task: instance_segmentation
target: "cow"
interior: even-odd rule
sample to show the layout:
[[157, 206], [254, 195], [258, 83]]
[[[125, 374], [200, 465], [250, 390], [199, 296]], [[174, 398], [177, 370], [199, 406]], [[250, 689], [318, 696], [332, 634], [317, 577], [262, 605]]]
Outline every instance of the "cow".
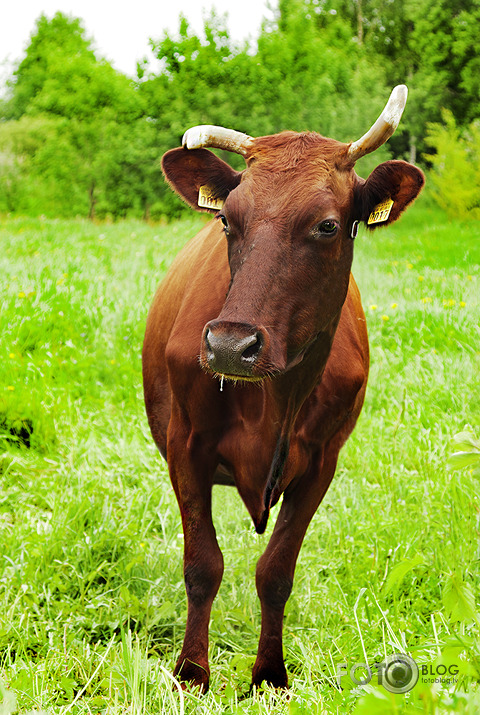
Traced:
[[[264, 533], [271, 508], [283, 497], [273, 533], [256, 567], [256, 585], [261, 607], [261, 632], [251, 685], [289, 686], [281, 642], [284, 607], [291, 592], [296, 562], [306, 530], [334, 475], [339, 451], [352, 431], [364, 402], [369, 364], [367, 329], [359, 292], [351, 273], [354, 241], [360, 220], [372, 229], [395, 221], [421, 190], [425, 180], [419, 168], [400, 160], [381, 163], [365, 181], [354, 172], [355, 162], [384, 143], [397, 127], [406, 102], [407, 87], [396, 86], [380, 117], [366, 134], [350, 145], [310, 132], [287, 132], [256, 138], [223, 127], [201, 126], [187, 130], [181, 145], [162, 156], [163, 173], [171, 187], [193, 208], [216, 215], [180, 252], [156, 293], [148, 315], [143, 351], [143, 373], [146, 410], [153, 438], [166, 461], [181, 514], [184, 537], [184, 575], [188, 604], [186, 634], [174, 673], [185, 686], [209, 689], [208, 632], [211, 608], [223, 575], [223, 559], [210, 513], [213, 484], [235, 485], [259, 534]], [[246, 168], [236, 171], [205, 147], [228, 150], [244, 156]]]

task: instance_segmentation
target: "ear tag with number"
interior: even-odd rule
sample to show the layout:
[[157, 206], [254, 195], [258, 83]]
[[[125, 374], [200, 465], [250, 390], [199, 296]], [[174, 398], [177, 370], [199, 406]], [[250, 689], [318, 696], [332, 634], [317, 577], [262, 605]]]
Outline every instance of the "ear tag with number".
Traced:
[[199, 187], [198, 202], [198, 206], [211, 209], [215, 209], [217, 210], [222, 208], [224, 203], [222, 199], [217, 197], [212, 189], [208, 185], [204, 185]]
[[367, 223], [368, 225], [372, 224], [386, 221], [389, 217], [392, 207], [394, 203], [392, 199], [388, 199], [376, 205], [369, 217]]

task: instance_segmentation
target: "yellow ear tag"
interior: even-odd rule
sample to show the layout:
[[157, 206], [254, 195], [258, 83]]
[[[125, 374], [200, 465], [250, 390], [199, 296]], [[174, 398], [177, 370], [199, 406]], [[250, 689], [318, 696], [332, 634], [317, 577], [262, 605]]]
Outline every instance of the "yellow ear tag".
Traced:
[[386, 221], [389, 217], [392, 207], [394, 203], [392, 199], [388, 199], [376, 205], [369, 217], [367, 223], [368, 225], [372, 224]]
[[221, 199], [215, 196], [214, 192], [208, 185], [204, 185], [199, 187], [198, 202], [198, 206], [211, 209], [220, 209], [223, 207], [224, 201]]

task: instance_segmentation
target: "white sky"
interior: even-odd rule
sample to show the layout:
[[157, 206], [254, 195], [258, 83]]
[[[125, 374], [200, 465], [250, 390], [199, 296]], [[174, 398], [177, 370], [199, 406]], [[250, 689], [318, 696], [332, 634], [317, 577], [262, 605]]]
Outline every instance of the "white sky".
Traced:
[[219, 14], [228, 13], [227, 25], [232, 38], [238, 41], [249, 37], [254, 38], [258, 35], [263, 17], [272, 18], [273, 14], [267, 6], [267, 0], [129, 0], [63, 0], [0, 0], [0, 91], [11, 72], [13, 64], [21, 57], [28, 44], [36, 19], [43, 13], [51, 17], [58, 11], [81, 19], [89, 37], [94, 39], [94, 46], [99, 55], [110, 61], [115, 68], [134, 77], [136, 70], [136, 62], [146, 56], [152, 58], [148, 43], [149, 38], [159, 39], [164, 29], [177, 32], [179, 14], [183, 13], [196, 33], [200, 32], [203, 26], [202, 16], [214, 6]]

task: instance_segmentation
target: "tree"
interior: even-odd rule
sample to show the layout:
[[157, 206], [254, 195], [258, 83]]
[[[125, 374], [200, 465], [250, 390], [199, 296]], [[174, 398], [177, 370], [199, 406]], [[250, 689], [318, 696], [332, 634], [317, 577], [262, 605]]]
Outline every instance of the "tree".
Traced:
[[9, 84], [12, 96], [10, 101], [7, 105], [5, 112], [7, 119], [17, 119], [27, 112], [28, 108], [43, 88], [53, 70], [68, 58], [83, 57], [95, 63], [95, 56], [79, 19], [72, 19], [58, 12], [51, 21], [44, 15], [40, 16], [32, 33], [25, 57], [14, 72], [12, 80]]
[[[175, 144], [190, 124], [215, 123], [234, 121], [236, 112], [233, 108], [238, 108], [243, 99], [237, 95], [245, 88], [248, 78], [248, 65], [254, 61], [244, 49], [240, 50], [230, 41], [224, 18], [219, 18], [213, 13], [205, 22], [203, 39], [193, 35], [185, 18], [181, 17], [178, 36], [173, 38], [167, 31], [159, 41], [152, 41], [152, 49], [156, 58], [160, 61], [160, 73], [150, 73], [140, 87], [149, 114]], [[239, 116], [247, 116], [250, 108], [245, 108]]]
[[109, 109], [120, 122], [134, 121], [142, 112], [138, 94], [132, 81], [122, 74], [114, 70], [108, 62], [97, 59], [91, 47], [91, 41], [85, 38], [85, 32], [79, 19], [69, 18], [59, 12], [49, 21], [43, 14], [38, 20], [24, 59], [20, 63], [10, 84], [11, 97], [6, 107], [5, 119], [17, 119], [26, 114], [32, 115], [46, 114], [86, 120], [93, 119], [105, 109]]
[[[450, 109], [460, 124], [466, 124], [479, 114], [480, 64], [477, 51], [480, 16], [480, 0], [407, 0], [403, 2], [392, 2], [388, 0], [364, 0], [363, 10], [366, 28], [365, 43], [368, 49], [383, 60], [387, 79], [392, 85], [403, 81], [409, 85], [410, 93], [408, 109], [405, 120], [410, 136], [410, 158], [415, 161], [417, 143], [422, 151], [425, 146], [424, 139], [427, 122], [440, 122], [442, 108]], [[395, 137], [392, 142], [395, 147], [401, 137]]]
[[[79, 20], [57, 13], [50, 21], [43, 14], [38, 20], [24, 59], [19, 64], [10, 87], [12, 96], [7, 104], [6, 118], [18, 123], [13, 135], [23, 131], [26, 140], [41, 121], [50, 128], [32, 152], [28, 148], [28, 141], [23, 145], [24, 172], [28, 171], [36, 176], [40, 186], [48, 186], [49, 191], [45, 201], [47, 209], [59, 215], [71, 212], [93, 217], [100, 203], [103, 211], [121, 216], [126, 210], [126, 198], [122, 199], [121, 206], [108, 204], [107, 189], [110, 202], [119, 194], [111, 190], [114, 181], [107, 171], [117, 165], [113, 157], [116, 151], [118, 156], [120, 137], [127, 143], [138, 139], [137, 124], [143, 113], [140, 96], [133, 82], [113, 69], [105, 60], [97, 60]], [[129, 209], [143, 203], [134, 196], [140, 187], [131, 182]]]
[[[80, 20], [57, 13], [53, 18], [39, 17], [25, 55], [9, 83], [10, 96], [0, 106], [0, 164], [1, 204], [8, 210], [29, 210], [41, 203], [40, 191], [44, 191], [44, 213], [123, 216], [167, 213], [174, 217], [183, 206], [161, 179], [158, 160], [162, 153], [179, 143], [186, 128], [198, 124], [220, 124], [257, 136], [288, 129], [316, 131], [346, 142], [362, 135], [383, 107], [391, 87], [406, 82], [411, 93], [401, 125], [389, 144], [359, 162], [358, 172], [364, 175], [377, 163], [391, 156], [414, 160], [426, 150], [426, 123], [441, 121], [442, 106], [450, 110], [460, 132], [480, 115], [480, 60], [477, 50], [477, 29], [480, 23], [480, 0], [280, 0], [273, 21], [265, 22], [255, 47], [232, 43], [224, 18], [212, 13], [205, 20], [203, 34], [193, 35], [186, 19], [180, 16], [178, 33], [167, 33], [150, 44], [158, 64], [154, 71], [147, 60], [139, 64], [137, 84], [116, 71], [104, 60], [97, 58]], [[237, 168], [244, 166], [241, 157], [229, 155], [225, 158]]]
[[[380, 112], [385, 101], [386, 91], [382, 80], [383, 70], [366, 62], [366, 53], [352, 37], [347, 23], [331, 14], [321, 23], [303, 0], [281, 2], [275, 20], [261, 31], [256, 53], [247, 47], [236, 48], [230, 40], [224, 21], [212, 16], [205, 23], [204, 39], [192, 35], [185, 19], [181, 20], [179, 34], [173, 38], [168, 32], [152, 46], [161, 68], [159, 73], [144, 76], [141, 87], [149, 114], [154, 117], [159, 134], [159, 145], [166, 148], [177, 145], [185, 129], [196, 124], [210, 123], [224, 125], [257, 136], [273, 133], [284, 129], [315, 130], [329, 136], [349, 141], [363, 134], [374, 112]], [[237, 167], [241, 167], [241, 158], [229, 157]]]

